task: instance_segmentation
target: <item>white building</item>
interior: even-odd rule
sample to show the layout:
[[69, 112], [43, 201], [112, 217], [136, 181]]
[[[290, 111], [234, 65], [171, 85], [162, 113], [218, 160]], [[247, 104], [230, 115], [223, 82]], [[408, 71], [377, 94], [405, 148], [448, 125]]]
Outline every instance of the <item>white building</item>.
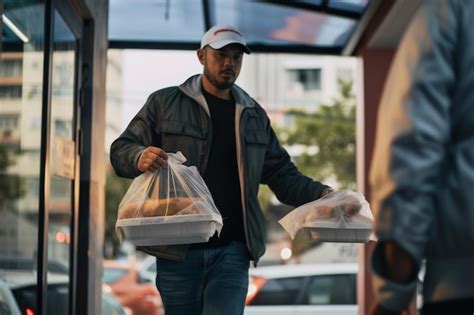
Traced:
[[320, 104], [329, 104], [338, 93], [338, 78], [354, 81], [354, 88], [360, 84], [358, 76], [358, 62], [356, 58], [346, 57], [301, 55], [278, 54], [252, 54], [245, 57], [243, 66], [238, 83], [265, 108], [273, 121], [278, 124], [285, 124], [282, 113], [291, 108], [295, 108], [311, 112], [315, 111]]

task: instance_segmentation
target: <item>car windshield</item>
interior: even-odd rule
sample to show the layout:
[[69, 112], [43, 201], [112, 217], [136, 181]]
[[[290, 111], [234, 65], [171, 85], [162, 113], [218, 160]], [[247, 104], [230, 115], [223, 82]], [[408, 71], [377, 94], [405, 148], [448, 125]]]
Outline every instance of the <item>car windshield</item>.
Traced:
[[110, 284], [111, 284], [115, 282], [125, 275], [126, 275], [127, 271], [128, 270], [123, 269], [113, 268], [104, 268], [103, 275], [103, 283]]

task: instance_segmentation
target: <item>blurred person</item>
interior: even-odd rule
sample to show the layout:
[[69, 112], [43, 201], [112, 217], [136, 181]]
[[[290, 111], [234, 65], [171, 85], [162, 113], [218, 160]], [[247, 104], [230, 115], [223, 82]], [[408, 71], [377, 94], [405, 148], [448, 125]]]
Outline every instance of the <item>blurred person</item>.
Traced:
[[248, 287], [248, 272], [250, 260], [256, 265], [265, 250], [265, 220], [258, 201], [257, 195], [260, 183], [267, 184], [283, 203], [296, 206], [315, 200], [333, 190], [329, 187], [302, 175], [291, 161], [287, 152], [281, 147], [265, 112], [259, 104], [234, 83], [240, 72], [244, 53], [250, 53], [243, 36], [237, 29], [229, 26], [214, 26], [203, 35], [200, 48], [197, 52], [198, 59], [203, 66], [203, 74], [190, 77], [182, 85], [159, 90], [151, 94], [145, 104], [118, 139], [112, 144], [110, 155], [113, 167], [119, 176], [133, 178], [146, 171], [156, 170], [166, 165], [167, 153], [181, 151], [187, 159], [187, 165], [193, 165], [197, 167], [210, 191], [215, 203], [223, 218], [223, 228], [219, 237], [215, 235], [206, 243], [187, 245], [145, 247], [140, 249], [157, 257], [157, 270], [156, 285], [160, 292], [167, 315], [200, 314], [242, 314]]
[[373, 279], [377, 304], [371, 314], [400, 314], [406, 309], [413, 299], [417, 283], [417, 274], [424, 258], [426, 261], [426, 271], [423, 283], [423, 304], [422, 314], [474, 314], [474, 306], [474, 151], [474, 75], [471, 71], [474, 65], [474, 30], [471, 23], [474, 16], [474, 0], [433, 0], [423, 2], [401, 43], [388, 76], [378, 115], [378, 127], [371, 175], [372, 205], [376, 215], [375, 230], [379, 240], [372, 255]]

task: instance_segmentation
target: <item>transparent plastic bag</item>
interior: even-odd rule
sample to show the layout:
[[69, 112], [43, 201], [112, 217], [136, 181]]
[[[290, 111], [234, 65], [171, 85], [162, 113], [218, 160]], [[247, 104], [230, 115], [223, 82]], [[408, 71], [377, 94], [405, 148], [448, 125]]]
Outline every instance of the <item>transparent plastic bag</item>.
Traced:
[[367, 242], [371, 236], [373, 216], [368, 203], [362, 194], [348, 190], [337, 191], [332, 192], [317, 200], [303, 205], [295, 209], [279, 221], [285, 230], [289, 233], [292, 240], [300, 229], [308, 230], [312, 239], [327, 242]]
[[168, 154], [168, 161], [166, 166], [154, 172], [146, 172], [135, 178], [121, 202], [118, 211], [118, 219], [116, 223], [117, 233], [121, 239], [123, 233], [134, 244], [143, 246], [154, 245], [164, 245], [198, 243], [207, 241], [216, 231], [220, 233], [222, 226], [222, 218], [203, 179], [196, 168], [183, 165], [186, 159], [181, 152]]

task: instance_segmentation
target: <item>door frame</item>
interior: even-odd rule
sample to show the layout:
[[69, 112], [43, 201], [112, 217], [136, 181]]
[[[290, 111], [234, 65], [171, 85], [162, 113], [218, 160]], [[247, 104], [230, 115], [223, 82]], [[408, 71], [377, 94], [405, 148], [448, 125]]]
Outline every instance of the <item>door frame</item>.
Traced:
[[80, 146], [81, 142], [80, 124], [81, 111], [80, 100], [80, 92], [83, 34], [83, 21], [68, 1], [60, 0], [46, 0], [45, 5], [44, 36], [43, 85], [41, 127], [40, 172], [40, 181], [38, 234], [37, 299], [36, 308], [39, 314], [47, 314], [47, 297], [48, 245], [49, 215], [49, 197], [51, 190], [51, 178], [50, 174], [51, 162], [50, 152], [51, 148], [51, 118], [52, 64], [55, 15], [55, 10], [59, 13], [76, 38], [73, 103], [73, 140], [75, 144], [75, 155], [74, 178], [71, 185], [71, 209], [69, 267], [69, 301], [68, 306], [70, 315], [77, 315], [76, 292], [77, 273], [78, 231], [78, 225], [80, 170]]

